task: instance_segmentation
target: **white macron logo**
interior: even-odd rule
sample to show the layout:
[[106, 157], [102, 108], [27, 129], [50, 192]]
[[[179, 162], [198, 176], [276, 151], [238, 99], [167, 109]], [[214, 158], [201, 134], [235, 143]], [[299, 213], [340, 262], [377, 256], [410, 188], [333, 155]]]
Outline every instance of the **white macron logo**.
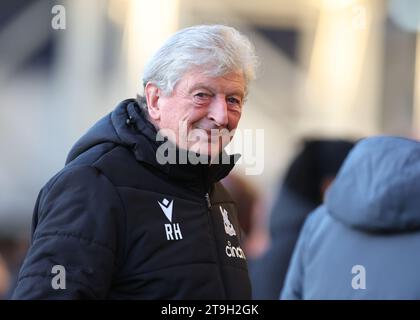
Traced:
[[166, 217], [171, 223], [165, 224], [165, 229], [167, 240], [179, 240], [183, 239], [179, 224], [180, 223], [172, 223], [173, 202], [173, 199], [170, 203], [166, 198], [161, 202], [158, 201], [158, 203]]
[[220, 206], [219, 207], [223, 218], [225, 231], [228, 235], [233, 236], [237, 235], [236, 234], [235, 230], [233, 226], [229, 220], [228, 218], [228, 214], [227, 210], [226, 210]]
[[172, 215], [173, 203], [173, 199], [169, 204], [169, 201], [165, 198], [162, 202], [162, 203], [158, 201], [158, 203], [163, 211], [165, 215], [171, 223], [172, 221]]

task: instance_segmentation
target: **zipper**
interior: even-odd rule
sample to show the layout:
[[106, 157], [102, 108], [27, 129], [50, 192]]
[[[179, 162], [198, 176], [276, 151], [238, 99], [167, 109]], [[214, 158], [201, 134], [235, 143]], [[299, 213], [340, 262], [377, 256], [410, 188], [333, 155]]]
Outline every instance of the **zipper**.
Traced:
[[206, 202], [207, 204], [207, 208], [210, 209], [211, 207], [211, 203], [209, 194], [208, 191], [205, 195]]
[[220, 259], [218, 253], [218, 247], [217, 238], [215, 232], [215, 228], [212, 217], [211, 216], [211, 202], [210, 197], [208, 191], [205, 195], [205, 201], [206, 201], [209, 224], [211, 230], [211, 234], [214, 240], [215, 246], [215, 252], [216, 262], [218, 267], [220, 278], [222, 282], [221, 284], [225, 298], [227, 298], [227, 295], [223, 276], [221, 268], [221, 264]]

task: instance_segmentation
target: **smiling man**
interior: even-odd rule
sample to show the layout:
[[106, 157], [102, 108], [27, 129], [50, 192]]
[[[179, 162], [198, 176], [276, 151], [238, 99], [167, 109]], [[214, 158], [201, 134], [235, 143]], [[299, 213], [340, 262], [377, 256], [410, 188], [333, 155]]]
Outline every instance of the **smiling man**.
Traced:
[[[245, 93], [245, 82], [244, 75], [239, 71], [233, 71], [225, 75], [217, 77], [203, 74], [202, 70], [195, 68], [186, 74], [179, 82], [170, 96], [165, 96], [160, 88], [151, 82], [147, 83], [145, 88], [150, 120], [157, 128], [161, 128], [162, 135], [173, 141], [180, 148], [203, 155], [209, 155], [211, 160], [215, 158], [231, 140], [233, 131], [237, 126], [241, 116], [243, 101]], [[201, 163], [205, 162], [207, 158], [203, 157]]]
[[[226, 155], [223, 149], [231, 139], [240, 119], [249, 82], [253, 79], [256, 60], [254, 49], [249, 40], [233, 28], [220, 25], [188, 27], [176, 33], [164, 43], [147, 64], [143, 76], [144, 96], [123, 101], [113, 111], [98, 122], [77, 142], [68, 155], [65, 167], [50, 180], [41, 190], [35, 207], [32, 230], [32, 242], [21, 270], [13, 298], [18, 299], [251, 299], [251, 292], [245, 256], [240, 245], [240, 232], [234, 203], [219, 182], [234, 167], [235, 157]], [[170, 151], [175, 151], [175, 158], [167, 158]]]

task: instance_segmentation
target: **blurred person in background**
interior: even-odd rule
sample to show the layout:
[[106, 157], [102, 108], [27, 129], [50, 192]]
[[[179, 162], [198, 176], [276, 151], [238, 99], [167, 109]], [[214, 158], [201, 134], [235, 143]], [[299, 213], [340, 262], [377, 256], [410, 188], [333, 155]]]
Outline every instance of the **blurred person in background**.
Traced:
[[0, 300], [5, 299], [10, 288], [11, 280], [11, 276], [5, 261], [0, 253]]
[[[233, 169], [237, 156], [227, 156], [223, 149], [232, 137], [230, 133], [237, 127], [247, 93], [248, 84], [254, 77], [256, 58], [253, 46], [246, 37], [233, 28], [220, 25], [193, 26], [181, 30], [168, 39], [146, 65], [143, 76], [144, 96], [123, 101], [113, 111], [98, 122], [76, 144], [69, 153], [65, 167], [44, 186], [38, 197], [33, 218], [32, 242], [21, 270], [13, 298], [18, 299], [251, 299], [251, 290], [246, 260], [239, 242], [240, 235], [235, 206], [229, 195], [219, 182]], [[197, 131], [205, 134], [205, 139], [182, 139]], [[174, 150], [176, 158], [170, 158]]]
[[0, 299], [6, 299], [10, 298], [17, 281], [18, 273], [21, 266], [27, 250], [29, 241], [26, 234], [7, 235], [0, 230]]
[[335, 177], [342, 163], [353, 146], [352, 142], [344, 140], [324, 139], [305, 139], [302, 149], [291, 163], [286, 173], [271, 213], [269, 226], [270, 234], [270, 243], [267, 250], [262, 257], [255, 261], [250, 272], [253, 280], [253, 299], [278, 299], [295, 245], [304, 222], [309, 213], [321, 204], [323, 200], [324, 193]]
[[295, 249], [281, 296], [282, 299], [420, 299], [420, 279], [418, 275], [420, 268], [420, 196], [420, 145], [418, 141], [395, 137], [372, 137], [361, 141], [352, 150], [326, 194], [324, 204], [315, 210], [306, 220]]

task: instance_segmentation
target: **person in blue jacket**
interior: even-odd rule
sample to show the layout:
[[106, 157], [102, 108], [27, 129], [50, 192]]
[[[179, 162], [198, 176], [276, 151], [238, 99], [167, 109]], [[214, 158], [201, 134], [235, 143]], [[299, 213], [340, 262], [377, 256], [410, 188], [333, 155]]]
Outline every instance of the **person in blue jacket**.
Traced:
[[406, 138], [380, 136], [364, 139], [356, 145], [346, 160], [337, 177], [327, 192], [325, 202], [308, 217], [301, 232], [286, 278], [285, 284], [280, 299], [420, 299], [420, 279], [418, 275], [420, 268], [420, 172], [420, 143]]

